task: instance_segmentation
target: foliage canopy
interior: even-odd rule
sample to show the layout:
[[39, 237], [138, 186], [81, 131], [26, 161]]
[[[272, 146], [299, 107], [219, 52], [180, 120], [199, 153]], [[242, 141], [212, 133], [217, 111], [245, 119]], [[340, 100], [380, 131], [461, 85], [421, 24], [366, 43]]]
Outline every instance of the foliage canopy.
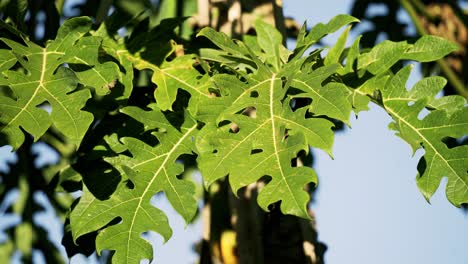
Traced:
[[[468, 130], [468, 117], [465, 98], [458, 96], [436, 97], [447, 81], [440, 77], [425, 78], [407, 90], [406, 85], [411, 69], [411, 64], [395, 71], [397, 62], [410, 60], [422, 62], [437, 60], [455, 50], [457, 46], [442, 38], [427, 35], [413, 43], [385, 41], [366, 51], [359, 50], [359, 38], [347, 49], [345, 44], [351, 24], [359, 21], [348, 15], [340, 15], [325, 24], [318, 24], [308, 31], [305, 24], [300, 31], [295, 49], [291, 51], [284, 46], [281, 34], [272, 26], [259, 20], [255, 23], [256, 37], [247, 36], [242, 40], [236, 40], [210, 28], [203, 28], [197, 38], [210, 41], [202, 48], [183, 55], [177, 53], [179, 45], [170, 37], [182, 20], [169, 18], [153, 28], [145, 21], [124, 37], [118, 35], [116, 30], [103, 23], [100, 28], [92, 31], [90, 18], [78, 17], [64, 21], [55, 38], [42, 47], [17, 34], [15, 39], [0, 39], [4, 44], [0, 50], [0, 118], [2, 143], [21, 148], [27, 134], [38, 141], [49, 128], [61, 134], [80, 151], [91, 153], [85, 157], [79, 155], [68, 164], [62, 164], [59, 174], [62, 188], [72, 191], [82, 189], [82, 195], [70, 214], [70, 226], [74, 241], [85, 235], [99, 230], [96, 240], [96, 250], [114, 250], [114, 263], [139, 263], [140, 259], [152, 259], [152, 247], [140, 234], [153, 230], [168, 240], [172, 232], [164, 213], [149, 202], [156, 193], [163, 192], [177, 212], [189, 223], [198, 210], [195, 184], [184, 175], [185, 165], [195, 161], [202, 174], [205, 188], [227, 175], [233, 192], [262, 179], [266, 183], [259, 193], [258, 204], [266, 211], [271, 204], [279, 202], [283, 213], [308, 218], [306, 207], [310, 196], [303, 188], [308, 184], [318, 184], [314, 169], [297, 164], [298, 158], [308, 153], [310, 147], [319, 148], [331, 156], [336, 122], [349, 123], [351, 114], [367, 110], [371, 101], [380, 106], [394, 119], [389, 127], [415, 150], [423, 148], [425, 153], [418, 167], [417, 184], [427, 201], [437, 189], [443, 176], [448, 178], [446, 193], [449, 201], [457, 207], [468, 202], [468, 146], [448, 147], [444, 140], [463, 138]], [[346, 27], [333, 47], [308, 52], [322, 37]], [[139, 78], [150, 78], [154, 85], [151, 91], [139, 91], [133, 82], [135, 72], [140, 72]], [[95, 135], [96, 127], [106, 127], [106, 133]], [[92, 176], [83, 175], [84, 168], [93, 171]], [[424, 117], [419, 117], [422, 110], [430, 112]], [[69, 182], [84, 183], [70, 187]]]

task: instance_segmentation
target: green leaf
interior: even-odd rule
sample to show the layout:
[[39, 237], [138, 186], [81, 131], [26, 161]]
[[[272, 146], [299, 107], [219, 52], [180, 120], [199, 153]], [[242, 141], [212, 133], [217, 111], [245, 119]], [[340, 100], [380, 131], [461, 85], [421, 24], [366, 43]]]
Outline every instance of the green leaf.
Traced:
[[[100, 255], [103, 249], [116, 250], [116, 252], [113, 257], [113, 263], [140, 263], [140, 259], [152, 259], [152, 245], [141, 237], [143, 232], [154, 231], [160, 234], [167, 241], [172, 234], [167, 218], [162, 211], [152, 206], [149, 201], [143, 201], [134, 193], [145, 187], [135, 183], [135, 189], [129, 189], [125, 184], [121, 184], [110, 199], [103, 201], [97, 200], [84, 186], [82, 195], [78, 204], [71, 214], [70, 218], [73, 235], [75, 241], [80, 236], [98, 229], [104, 226], [114, 219], [118, 218], [122, 218], [122, 222], [118, 224], [110, 226], [99, 232], [96, 241], [96, 249]], [[129, 170], [128, 173], [131, 178], [138, 177], [148, 178], [151, 173], [143, 172], [137, 174]], [[141, 208], [136, 211], [128, 208]]]
[[[102, 47], [106, 53], [114, 58], [118, 61], [122, 68], [122, 70], [118, 69], [117, 74], [118, 74], [117, 78], [122, 85], [123, 91], [121, 95], [116, 98], [116, 100], [124, 100], [128, 99], [133, 89], [133, 81], [134, 77], [133, 68], [133, 64], [130, 60], [128, 55], [128, 51], [123, 43], [118, 43], [110, 36], [107, 28], [106, 23], [102, 23], [100, 28], [96, 31], [95, 35], [102, 38]], [[107, 93], [109, 89], [113, 89], [114, 88], [108, 85], [102, 90]]]
[[324, 65], [329, 65], [335, 63], [339, 63], [340, 61], [340, 57], [345, 47], [348, 35], [351, 28], [349, 25], [343, 32], [340, 36], [335, 44], [329, 51], [324, 61]]
[[261, 20], [257, 20], [255, 23], [255, 28], [257, 35], [257, 42], [259, 46], [263, 51], [266, 55], [266, 62], [272, 65], [276, 70], [280, 69], [282, 63], [287, 62], [290, 52], [284, 47], [282, 42], [283, 38], [281, 34], [275, 27], [270, 24], [266, 23]]
[[2, 60], [0, 63], [0, 72], [2, 72], [11, 68], [16, 62], [16, 56], [9, 50], [5, 50], [1, 49], [0, 52], [0, 58], [2, 58]]
[[230, 90], [229, 87], [233, 82], [236, 82], [236, 77], [232, 75], [224, 74], [215, 74], [210, 80], [210, 86], [215, 90], [221, 94], [221, 96], [212, 96], [208, 98], [201, 98], [200, 102], [197, 107], [194, 111], [195, 115], [197, 119], [203, 122], [216, 122], [216, 118], [220, 115], [220, 113], [230, 106], [231, 102], [231, 98], [235, 98], [237, 96], [245, 89], [240, 87], [235, 90]]
[[350, 93], [347, 87], [343, 83], [331, 82], [322, 87], [322, 82], [331, 75], [336, 72], [339, 67], [338, 63], [332, 65], [321, 67], [309, 73], [299, 72], [293, 79], [291, 85], [303, 91], [304, 93], [296, 95], [296, 97], [310, 97], [313, 101], [309, 108], [310, 111], [316, 115], [325, 115], [329, 117], [337, 119], [344, 122], [349, 125], [349, 120], [352, 108], [352, 106], [348, 99]]
[[[216, 180], [229, 174], [229, 182], [235, 193], [241, 188], [265, 176], [271, 177], [271, 181], [261, 191], [258, 198], [259, 205], [266, 210], [270, 204], [281, 200], [281, 209], [283, 213], [296, 215], [307, 218], [306, 205], [309, 199], [308, 194], [303, 189], [306, 184], [312, 182], [316, 183], [316, 175], [311, 168], [291, 166], [291, 160], [297, 157], [299, 151], [308, 152], [308, 146], [319, 147], [330, 153], [333, 140], [332, 123], [324, 119], [310, 118], [305, 118], [305, 109], [301, 109], [294, 112], [290, 109], [289, 100], [282, 104], [287, 89], [283, 88], [281, 78], [274, 74], [269, 79], [257, 80], [258, 76], [253, 76], [244, 82], [234, 78], [225, 78], [223, 82], [225, 89], [230, 90], [231, 104], [218, 118], [218, 123], [228, 122], [237, 126], [239, 131], [234, 133], [229, 125], [222, 125], [218, 127], [213, 124], [206, 125], [201, 131], [197, 139], [198, 159], [199, 166], [207, 186]], [[250, 111], [250, 116], [245, 116]]]
[[158, 106], [161, 110], [172, 110], [172, 106], [176, 99], [178, 89], [181, 88], [190, 93], [192, 97], [190, 101], [189, 111], [195, 116], [198, 102], [200, 100], [206, 99], [210, 97], [209, 87], [210, 83], [207, 75], [202, 75], [193, 67], [195, 60], [192, 55], [177, 57], [177, 58], [169, 62], [165, 61], [160, 67], [143, 59], [134, 57], [131, 59], [137, 69], [149, 69], [153, 71], [152, 80], [157, 86], [154, 95], [156, 99]]
[[435, 109], [442, 109], [444, 110], [450, 115], [457, 111], [466, 104], [466, 100], [462, 97], [457, 95], [453, 95], [449, 96], [445, 96], [440, 98], [436, 100], [431, 100], [428, 102], [428, 106]]
[[414, 45], [406, 51], [404, 55], [404, 59], [415, 60], [421, 62], [425, 62], [434, 61], [439, 59], [450, 53], [459, 49], [457, 45], [444, 38], [436, 36], [428, 35], [424, 35], [414, 43]]
[[376, 76], [364, 82], [362, 85], [355, 89], [351, 89], [351, 93], [349, 99], [354, 111], [357, 115], [361, 111], [365, 111], [369, 110], [368, 105], [371, 99], [371, 96], [378, 99], [380, 95], [377, 91], [384, 87], [389, 77], [387, 74], [382, 76]]
[[370, 52], [365, 53], [358, 57], [358, 69], [366, 69], [373, 74], [377, 75], [386, 71], [403, 57], [403, 55], [410, 45], [403, 41], [401, 42], [394, 42], [386, 40], [372, 48]]
[[119, 70], [118, 66], [114, 63], [110, 62], [105, 62], [107, 63], [100, 64], [94, 67], [90, 70], [85, 71], [81, 72], [76, 72], [77, 76], [82, 84], [84, 85], [99, 88], [96, 91], [98, 95], [105, 95], [110, 93], [112, 88], [119, 76], [118, 75]]
[[[236, 70], [241, 70], [245, 71], [249, 70], [252, 71], [256, 68], [256, 64], [251, 60], [244, 57], [240, 58], [235, 56], [232, 56], [227, 53], [223, 51], [218, 50], [209, 48], [200, 49], [200, 56], [202, 59], [219, 63], [221, 65], [229, 67]], [[258, 53], [261, 54], [261, 52], [259, 49]]]
[[31, 256], [32, 254], [33, 233], [32, 223], [26, 222], [24, 222], [15, 227], [15, 233], [17, 244], [18, 250], [23, 254], [27, 256]]
[[229, 53], [233, 56], [244, 57], [248, 52], [246, 49], [241, 46], [237, 45], [234, 40], [233, 40], [228, 36], [224, 33], [220, 32], [208, 27], [204, 27], [197, 35], [197, 37], [203, 36], [207, 38], [211, 41], [217, 46], [223, 50]]
[[348, 53], [346, 59], [346, 64], [344, 68], [345, 69], [338, 70], [338, 74], [344, 75], [347, 73], [351, 73], [357, 65], [355, 65], [356, 60], [358, 57], [360, 53], [359, 52], [359, 48], [360, 40], [362, 36], [358, 36], [355, 40], [351, 47], [348, 49]]
[[359, 19], [356, 18], [352, 16], [345, 14], [341, 14], [332, 18], [327, 24], [319, 23], [314, 26], [306, 37], [306, 41], [311, 42], [315, 42], [319, 40], [325, 36], [325, 35], [336, 32], [336, 31], [344, 26], [352, 23], [359, 22]]
[[15, 251], [14, 243], [10, 240], [9, 240], [2, 242], [0, 245], [0, 259], [8, 260], [11, 259], [12, 256]]
[[[284, 47], [279, 49], [280, 58], [276, 59], [276, 57], [270, 57], [271, 55], [260, 51], [260, 45], [256, 45], [259, 48], [250, 49], [244, 42], [230, 39], [225, 33], [215, 31], [214, 29], [208, 28], [203, 28], [196, 36], [203, 36], [207, 38], [222, 50], [222, 52], [217, 52], [213, 50], [208, 52], [209, 49], [204, 49], [204, 53], [202, 57], [207, 54], [212, 55], [205, 59], [210, 59], [210, 57], [214, 57], [216, 61], [223, 62], [226, 64], [241, 63], [250, 66], [254, 66], [254, 68], [260, 72], [264, 72], [268, 76], [272, 70], [278, 71], [278, 64], [282, 60], [286, 62], [290, 53]], [[278, 63], [268, 64], [264, 62], [268, 59]], [[264, 35], [269, 33], [267, 32], [263, 32], [263, 38], [269, 38]], [[268, 28], [263, 30], [268, 31]], [[248, 41], [251, 43], [252, 39]], [[257, 44], [258, 44], [258, 37], [257, 39]]]
[[[438, 90], [442, 89], [444, 82], [440, 81], [438, 77], [430, 79], [424, 79], [415, 85], [413, 89], [408, 92], [404, 86], [410, 74], [410, 67], [405, 67], [393, 76], [382, 91], [383, 103], [385, 109], [392, 117], [394, 121], [390, 127], [398, 132], [399, 136], [411, 145], [414, 152], [422, 146], [425, 152], [419, 167], [420, 173], [417, 178], [418, 187], [428, 201], [440, 184], [442, 177], [448, 177], [446, 191], [447, 197], [451, 203], [458, 207], [464, 203], [468, 203], [468, 175], [467, 171], [468, 157], [468, 146], [464, 145], [450, 148], [442, 141], [448, 137], [457, 139], [467, 135], [468, 127], [468, 108], [461, 104], [457, 109], [452, 109], [450, 113], [443, 109], [434, 110], [422, 119], [418, 119], [418, 114], [428, 105], [427, 103], [436, 91], [432, 85], [438, 82]], [[437, 102], [437, 98], [431, 100]]]
[[151, 197], [160, 192], [164, 192], [173, 207], [188, 223], [195, 215], [197, 208], [197, 202], [195, 198], [195, 185], [191, 182], [176, 177], [183, 173], [184, 166], [176, 161], [184, 154], [192, 154], [193, 148], [193, 138], [197, 132], [197, 124], [192, 120], [188, 118], [179, 130], [173, 127], [155, 105], [151, 105], [152, 111], [144, 111], [136, 107], [126, 107], [121, 111], [145, 124], [145, 129], [153, 131], [160, 143], [154, 147], [134, 138], [121, 138], [122, 142], [131, 153], [132, 157], [121, 155], [106, 160], [119, 170], [127, 181], [123, 180], [109, 199], [101, 201], [93, 197], [86, 189], [80, 201], [71, 214], [71, 223], [74, 240], [83, 235], [102, 228], [117, 217], [122, 218], [120, 223], [107, 227], [100, 231], [96, 241], [96, 247], [99, 252], [104, 249], [115, 250], [112, 262], [121, 263], [140, 263], [140, 259], [152, 259], [152, 247], [140, 236], [145, 232], [154, 231], [162, 235], [166, 241], [171, 235], [171, 230], [168, 224], [165, 214], [150, 203]]
[[[89, 90], [76, 90], [77, 85], [80, 81], [71, 69], [63, 66], [66, 63], [78, 64], [90, 68], [92, 72], [85, 74], [91, 85], [100, 85], [108, 80], [116, 77], [112, 69], [105, 72], [97, 72], [93, 68], [111, 67], [115, 70], [117, 66], [108, 64], [101, 66], [97, 60], [100, 40], [93, 37], [84, 37], [92, 26], [89, 18], [80, 17], [68, 20], [62, 25], [55, 40], [50, 42], [43, 48], [26, 40], [27, 47], [8, 39], [1, 39], [5, 44], [11, 48], [10, 55], [3, 57], [1, 62], [3, 75], [0, 79], [0, 84], [11, 89], [12, 96], [0, 96], [0, 113], [1, 133], [5, 134], [10, 145], [17, 149], [24, 142], [24, 135], [20, 127], [33, 136], [36, 141], [52, 124], [74, 144], [79, 145], [93, 118], [92, 114], [80, 110], [90, 97]], [[11, 53], [15, 56], [22, 69], [16, 70], [12, 69], [13, 63]], [[51, 105], [52, 110], [50, 115], [40, 105], [46, 102]], [[98, 75], [104, 78], [103, 82], [93, 81]], [[9, 53], [2, 50], [1, 53]]]
[[445, 39], [434, 36], [423, 36], [414, 44], [409, 44], [405, 41], [397, 42], [386, 40], [373, 47], [368, 53], [361, 54], [358, 58], [358, 69], [365, 69], [375, 75], [383, 73], [392, 67], [397, 62], [404, 59], [415, 60], [421, 62], [433, 61], [441, 58], [453, 51], [458, 49], [458, 46]]
[[349, 23], [359, 22], [358, 19], [346, 14], [343, 14], [336, 16], [330, 20], [327, 24], [319, 23], [312, 28], [308, 34], [305, 34], [305, 29], [306, 25], [303, 26], [298, 37], [296, 47], [294, 53], [296, 58], [300, 58], [304, 53], [305, 51], [322, 38], [327, 35], [335, 32], [339, 29], [346, 25], [351, 24]]

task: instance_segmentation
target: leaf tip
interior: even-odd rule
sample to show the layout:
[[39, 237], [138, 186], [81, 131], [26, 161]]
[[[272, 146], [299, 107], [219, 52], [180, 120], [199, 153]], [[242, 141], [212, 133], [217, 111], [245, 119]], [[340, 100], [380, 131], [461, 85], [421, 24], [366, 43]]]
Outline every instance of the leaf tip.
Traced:
[[202, 36], [206, 36], [206, 33], [211, 30], [213, 30], [209, 27], [205, 27], [201, 29], [196, 35], [197, 38]]

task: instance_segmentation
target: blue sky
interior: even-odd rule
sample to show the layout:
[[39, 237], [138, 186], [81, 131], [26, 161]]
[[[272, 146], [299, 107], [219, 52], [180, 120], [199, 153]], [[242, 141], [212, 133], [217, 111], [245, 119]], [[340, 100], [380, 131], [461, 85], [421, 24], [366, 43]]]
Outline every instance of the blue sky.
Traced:
[[[314, 152], [316, 156], [315, 168], [319, 176], [319, 188], [312, 207], [316, 215], [320, 240], [327, 244], [326, 263], [331, 264], [351, 263], [374, 264], [398, 263], [403, 264], [423, 263], [428, 264], [444, 263], [463, 264], [468, 263], [468, 216], [451, 205], [445, 197], [445, 179], [429, 205], [418, 191], [415, 180], [417, 163], [423, 152], [419, 151], [413, 157], [409, 146], [397, 137], [387, 127], [391, 118], [378, 107], [371, 107], [371, 111], [362, 113], [351, 122], [352, 128], [336, 135], [333, 161], [321, 151]], [[149, 235], [155, 244], [155, 263], [196, 263], [197, 256], [192, 249], [193, 244], [201, 237], [201, 225], [199, 221], [186, 227], [181, 217], [177, 215], [165, 199], [157, 199], [155, 203], [168, 214], [174, 233], [173, 237], [164, 245], [158, 235]], [[337, 14], [349, 12], [351, 1], [337, 0], [318, 1], [298, 0], [284, 0], [285, 14], [294, 18], [300, 22], [307, 20], [309, 25], [327, 21]], [[79, 257], [74, 257], [71, 263], [80, 263], [89, 262]], [[6, 158], [6, 148], [0, 148], [0, 159]], [[377, 8], [372, 11], [381, 13], [382, 9]], [[46, 217], [40, 220], [46, 222], [51, 220]], [[415, 82], [416, 73], [410, 82]], [[330, 36], [331, 43], [335, 36]]]

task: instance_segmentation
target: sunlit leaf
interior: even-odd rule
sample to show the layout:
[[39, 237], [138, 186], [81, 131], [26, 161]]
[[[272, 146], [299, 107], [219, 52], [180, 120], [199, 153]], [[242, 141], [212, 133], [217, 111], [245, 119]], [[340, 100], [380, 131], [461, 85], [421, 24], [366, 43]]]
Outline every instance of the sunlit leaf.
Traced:
[[[417, 178], [418, 187], [428, 201], [439, 186], [442, 177], [447, 177], [448, 181], [446, 189], [447, 196], [451, 203], [458, 207], [464, 203], [468, 203], [468, 174], [467, 170], [468, 158], [468, 146], [464, 145], [450, 148], [442, 141], [448, 137], [457, 139], [467, 135], [468, 127], [468, 108], [463, 106], [449, 113], [443, 109], [431, 111], [425, 118], [418, 118], [419, 113], [425, 108], [430, 97], [434, 96], [432, 85], [435, 80], [431, 82], [425, 79], [416, 84], [414, 88], [408, 92], [405, 87], [410, 71], [410, 67], [406, 67], [401, 70], [391, 79], [383, 90], [383, 103], [386, 110], [392, 117], [394, 121], [390, 127], [398, 132], [397, 135], [409, 143], [415, 151], [421, 147], [424, 149], [424, 155], [420, 163], [419, 169], [420, 173]], [[439, 90], [443, 88], [444, 81], [442, 85], [438, 85]]]
[[125, 113], [144, 123], [147, 130], [153, 130], [160, 143], [156, 146], [152, 147], [135, 138], [126, 138], [120, 139], [131, 153], [131, 157], [122, 154], [116, 157], [107, 159], [109, 163], [118, 168], [122, 175], [129, 180], [121, 182], [114, 193], [106, 200], [98, 200], [87, 189], [71, 215], [71, 224], [73, 228], [73, 236], [75, 240], [80, 236], [101, 228], [110, 223], [114, 218], [121, 218], [120, 223], [107, 227], [99, 233], [96, 242], [96, 247], [99, 252], [104, 249], [114, 250], [113, 263], [139, 263], [140, 259], [152, 259], [152, 246], [140, 236], [144, 233], [150, 231], [154, 231], [160, 234], [166, 241], [170, 237], [172, 232], [164, 213], [150, 203], [152, 196], [163, 191], [174, 208], [188, 223], [193, 217], [197, 209], [197, 204], [195, 198], [195, 185], [190, 181], [179, 179], [177, 176], [183, 173], [183, 165], [177, 162], [178, 158], [183, 154], [192, 154], [194, 144], [193, 139], [197, 131], [197, 124], [188, 118], [179, 131], [171, 125], [157, 107], [153, 105], [151, 111], [144, 111], [135, 107], [128, 107], [121, 110]]
[[[89, 90], [77, 90], [77, 85], [80, 81], [77, 75], [87, 79], [81, 83], [92, 85], [99, 90], [108, 81], [116, 78], [116, 66], [111, 63], [100, 65], [97, 59], [100, 40], [92, 37], [85, 37], [91, 26], [91, 22], [89, 18], [80, 17], [67, 20], [60, 29], [55, 40], [48, 43], [44, 48], [26, 40], [26, 46], [8, 39], [1, 39], [11, 49], [10, 51], [2, 50], [5, 56], [1, 58], [2, 76], [0, 84], [11, 90], [11, 95], [0, 96], [0, 117], [1, 131], [7, 138], [7, 143], [17, 149], [23, 142], [24, 138], [23, 129], [33, 136], [36, 141], [52, 124], [72, 142], [79, 145], [93, 118], [92, 114], [81, 110], [90, 96]], [[90, 69], [88, 71], [76, 73], [64, 65], [79, 64]], [[40, 106], [47, 102], [51, 107], [51, 114], [47, 113], [47, 109]], [[18, 69], [11, 68], [18, 62], [22, 67]], [[101, 72], [103, 67], [108, 69]], [[12, 56], [17, 57], [14, 62]]]

